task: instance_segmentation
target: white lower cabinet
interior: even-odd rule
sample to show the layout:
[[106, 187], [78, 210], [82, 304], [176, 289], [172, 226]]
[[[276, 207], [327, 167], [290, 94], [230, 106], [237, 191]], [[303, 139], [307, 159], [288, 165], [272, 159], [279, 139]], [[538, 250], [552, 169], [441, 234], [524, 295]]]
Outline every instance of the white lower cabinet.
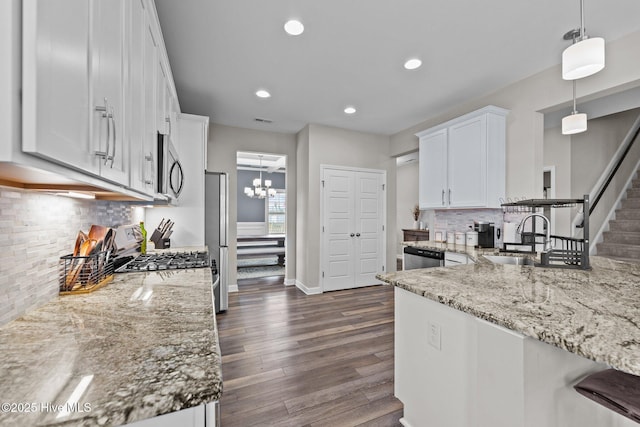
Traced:
[[379, 272], [384, 271], [385, 249], [384, 229], [385, 219], [385, 190], [386, 175], [384, 171], [358, 170], [336, 167], [323, 167], [322, 172], [323, 189], [322, 200], [322, 230], [321, 257], [322, 275], [321, 280], [323, 292], [371, 285], [381, 283], [374, 276]]
[[419, 137], [419, 204], [421, 209], [474, 208], [500, 208], [500, 199], [505, 197], [505, 176], [506, 172], [505, 151], [506, 115], [509, 111], [496, 107], [490, 106], [415, 134]]
[[573, 385], [586, 375], [608, 367], [564, 350], [498, 326], [400, 288], [395, 287], [395, 396], [404, 403], [403, 425], [407, 427], [437, 426], [442, 427], [624, 427], [638, 426], [634, 422], [587, 399], [574, 391]]
[[174, 427], [178, 426], [183, 427], [220, 427], [219, 410], [219, 402], [212, 402], [194, 407], [193, 407], [147, 419], [127, 424], [130, 427]]

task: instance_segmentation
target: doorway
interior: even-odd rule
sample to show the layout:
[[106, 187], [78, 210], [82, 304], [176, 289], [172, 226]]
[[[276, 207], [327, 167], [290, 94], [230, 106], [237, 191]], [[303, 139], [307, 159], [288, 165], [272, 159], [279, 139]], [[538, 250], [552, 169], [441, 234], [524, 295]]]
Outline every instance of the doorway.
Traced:
[[286, 230], [287, 216], [286, 167], [287, 159], [286, 155], [255, 152], [237, 152], [237, 275], [239, 287], [246, 280], [267, 277], [284, 276], [286, 259]]

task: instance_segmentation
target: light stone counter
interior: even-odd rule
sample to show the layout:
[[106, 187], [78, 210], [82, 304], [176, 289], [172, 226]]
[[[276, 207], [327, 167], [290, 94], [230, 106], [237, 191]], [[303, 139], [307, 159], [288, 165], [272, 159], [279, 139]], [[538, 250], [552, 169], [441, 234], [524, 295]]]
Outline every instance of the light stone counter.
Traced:
[[632, 374], [640, 375], [640, 264], [632, 264], [599, 257], [591, 257], [592, 271], [493, 264], [476, 253], [477, 264], [448, 267], [412, 270], [378, 275], [379, 279], [401, 288], [488, 321], [593, 360]]
[[[213, 304], [211, 272], [208, 268], [161, 272], [116, 274], [113, 282], [90, 294], [59, 297], [42, 307], [0, 328], [0, 403], [14, 403], [15, 412], [7, 412], [5, 405], [0, 413], [0, 425], [32, 426], [41, 425], [108, 426], [124, 424], [219, 400], [222, 391], [221, 360]], [[63, 416], [55, 405], [64, 405], [83, 378], [90, 382], [75, 411]]]

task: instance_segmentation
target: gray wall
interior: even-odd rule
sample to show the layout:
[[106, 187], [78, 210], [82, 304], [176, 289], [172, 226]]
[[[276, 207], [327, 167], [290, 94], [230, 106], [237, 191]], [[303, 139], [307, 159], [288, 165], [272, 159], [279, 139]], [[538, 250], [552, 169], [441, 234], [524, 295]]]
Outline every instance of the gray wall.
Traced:
[[387, 174], [386, 199], [387, 212], [386, 225], [386, 263], [388, 271], [395, 269], [396, 257], [396, 242], [395, 233], [396, 217], [395, 205], [396, 197], [396, 161], [389, 156], [389, 136], [372, 134], [319, 125], [311, 124], [299, 133], [297, 154], [298, 160], [298, 199], [304, 207], [305, 214], [298, 219], [298, 232], [303, 234], [304, 250], [299, 254], [305, 258], [297, 263], [304, 266], [298, 268], [299, 273], [296, 278], [300, 285], [313, 292], [320, 292], [320, 260], [321, 216], [320, 207], [321, 203], [320, 180], [321, 165], [329, 165], [386, 170]]
[[79, 230], [87, 232], [93, 223], [112, 227], [134, 222], [136, 217], [131, 207], [125, 203], [81, 200], [4, 187], [0, 187], [0, 280], [0, 325], [7, 323], [23, 314], [44, 304], [58, 295], [59, 257], [72, 253], [74, 243]]
[[237, 285], [237, 211], [238, 195], [235, 189], [238, 185], [237, 178], [237, 151], [243, 151], [283, 155], [287, 156], [286, 169], [287, 212], [286, 253], [287, 259], [285, 277], [286, 283], [290, 285], [296, 276], [296, 211], [297, 207], [296, 194], [296, 136], [289, 134], [253, 130], [215, 124], [209, 127], [209, 135], [207, 155], [207, 170], [212, 171], [227, 172], [229, 179], [229, 285]]
[[[571, 196], [579, 198], [590, 192], [603, 172], [625, 136], [640, 113], [640, 108], [588, 121], [588, 131], [583, 133], [571, 136]], [[618, 196], [623, 189], [640, 156], [640, 143], [636, 142], [629, 154], [627, 159], [612, 181], [609, 188], [590, 217], [590, 236], [592, 240], [602, 225]]]
[[[253, 188], [253, 180], [259, 177], [259, 171], [243, 170], [237, 170], [237, 222], [265, 222], [265, 199], [249, 198], [244, 193], [244, 188], [247, 187]], [[272, 180], [272, 188], [277, 189], [286, 189], [285, 182], [285, 173], [270, 173], [262, 172], [262, 180]]]

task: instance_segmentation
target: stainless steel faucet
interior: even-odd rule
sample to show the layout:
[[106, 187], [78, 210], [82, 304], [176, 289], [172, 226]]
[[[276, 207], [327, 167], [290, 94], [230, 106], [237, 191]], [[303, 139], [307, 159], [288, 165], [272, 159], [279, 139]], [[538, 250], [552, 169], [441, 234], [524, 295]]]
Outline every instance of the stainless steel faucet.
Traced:
[[[536, 213], [526, 216], [519, 224], [516, 231], [519, 235], [527, 219], [534, 217], [541, 217], [546, 223], [546, 235], [545, 239], [543, 252], [548, 252], [553, 249], [550, 234], [550, 222], [548, 218], [542, 214]], [[535, 247], [535, 237], [534, 239], [534, 249]]]

